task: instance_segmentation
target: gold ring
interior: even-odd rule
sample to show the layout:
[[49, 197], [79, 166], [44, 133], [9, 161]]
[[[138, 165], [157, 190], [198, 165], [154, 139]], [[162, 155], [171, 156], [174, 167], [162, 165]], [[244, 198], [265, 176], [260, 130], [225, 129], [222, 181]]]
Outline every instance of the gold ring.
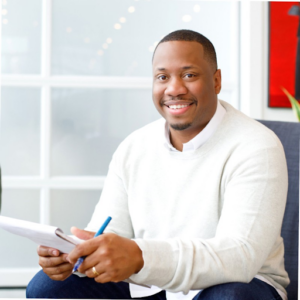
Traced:
[[92, 269], [92, 270], [94, 274], [94, 275], [99, 276], [100, 275], [96, 270], [94, 266]]

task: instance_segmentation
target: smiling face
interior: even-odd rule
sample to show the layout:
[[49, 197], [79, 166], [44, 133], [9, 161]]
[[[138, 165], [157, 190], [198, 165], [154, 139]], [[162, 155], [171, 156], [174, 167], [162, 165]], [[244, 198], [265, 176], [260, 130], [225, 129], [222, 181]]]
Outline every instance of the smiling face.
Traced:
[[207, 124], [215, 113], [217, 105], [217, 95], [221, 89], [221, 74], [220, 69], [216, 71], [210, 62], [205, 58], [203, 48], [201, 44], [197, 42], [183, 41], [171, 41], [161, 43], [157, 48], [153, 60], [153, 101], [158, 111], [166, 120], [169, 125], [171, 134], [175, 131], [182, 131], [190, 136], [196, 136]]

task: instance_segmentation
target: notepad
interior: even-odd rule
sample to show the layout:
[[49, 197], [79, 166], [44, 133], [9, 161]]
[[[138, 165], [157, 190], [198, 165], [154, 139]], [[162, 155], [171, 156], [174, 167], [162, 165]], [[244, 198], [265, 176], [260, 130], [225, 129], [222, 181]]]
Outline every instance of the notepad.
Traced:
[[39, 245], [50, 247], [57, 249], [63, 253], [68, 253], [72, 251], [76, 245], [81, 244], [82, 240], [75, 238], [73, 238], [63, 233], [61, 229], [57, 227], [31, 222], [8, 217], [0, 216], [0, 228], [17, 235], [22, 236], [28, 238]]
[[[60, 228], [53, 226], [32, 222], [22, 220], [3, 216], [0, 216], [0, 228], [17, 235], [25, 237], [31, 240], [39, 245], [50, 247], [57, 249], [63, 253], [68, 253], [72, 251], [74, 247], [84, 241], [75, 237], [71, 237], [63, 233], [63, 232]], [[142, 286], [142, 287], [151, 288], [151, 286], [136, 283], [129, 278], [122, 281], [129, 283]]]

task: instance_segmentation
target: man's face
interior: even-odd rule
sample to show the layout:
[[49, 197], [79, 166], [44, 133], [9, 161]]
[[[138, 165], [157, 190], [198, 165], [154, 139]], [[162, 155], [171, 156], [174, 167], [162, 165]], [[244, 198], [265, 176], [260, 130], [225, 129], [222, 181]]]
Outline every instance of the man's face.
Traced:
[[158, 111], [166, 120], [172, 129], [177, 130], [186, 130], [191, 133], [198, 133], [203, 129], [215, 113], [217, 102], [217, 95], [220, 91], [221, 87], [221, 75], [220, 70], [214, 70], [212, 65], [204, 58], [204, 53], [202, 45], [196, 42], [180, 41], [172, 41], [161, 43], [157, 48], [153, 60], [153, 101]]

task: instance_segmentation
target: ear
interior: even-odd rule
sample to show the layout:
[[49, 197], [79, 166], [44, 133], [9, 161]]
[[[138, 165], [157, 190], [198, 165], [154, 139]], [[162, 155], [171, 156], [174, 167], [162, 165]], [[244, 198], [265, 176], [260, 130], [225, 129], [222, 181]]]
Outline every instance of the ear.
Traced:
[[216, 70], [216, 71], [214, 75], [214, 80], [215, 94], [219, 94], [221, 90], [221, 70], [220, 69]]

